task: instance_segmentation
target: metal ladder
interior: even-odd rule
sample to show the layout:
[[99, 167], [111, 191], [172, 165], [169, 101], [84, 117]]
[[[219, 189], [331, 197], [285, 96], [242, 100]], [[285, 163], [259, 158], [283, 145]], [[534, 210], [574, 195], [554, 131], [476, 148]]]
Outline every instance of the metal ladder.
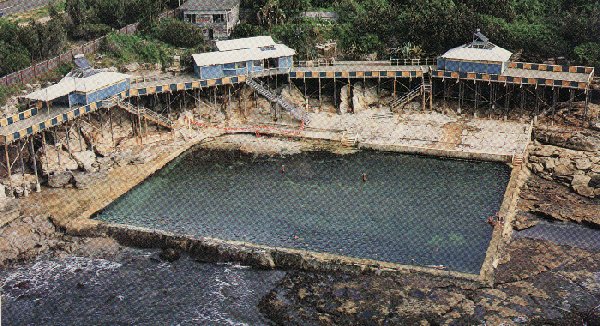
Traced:
[[305, 111], [296, 107], [287, 101], [281, 96], [276, 95], [269, 89], [264, 86], [259, 82], [256, 81], [252, 78], [248, 78], [245, 83], [248, 85], [271, 102], [277, 103], [283, 108], [287, 111], [296, 119], [304, 122], [307, 126], [310, 122], [310, 118], [309, 114]]

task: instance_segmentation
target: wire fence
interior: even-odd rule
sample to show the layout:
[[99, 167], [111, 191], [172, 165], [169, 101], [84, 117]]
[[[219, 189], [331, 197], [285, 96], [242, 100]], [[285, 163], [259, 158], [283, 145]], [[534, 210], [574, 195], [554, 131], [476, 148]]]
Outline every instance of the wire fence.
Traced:
[[[89, 54], [97, 52], [100, 48], [102, 42], [106, 37], [106, 35], [77, 47], [73, 47], [69, 50], [57, 56], [35, 64], [16, 72], [12, 73], [0, 78], [0, 85], [8, 86], [18, 84], [24, 84], [32, 81], [58, 68], [62, 64], [70, 62], [75, 54]], [[139, 23], [132, 23], [116, 31], [115, 33], [129, 35], [134, 34], [138, 29]], [[159, 17], [159, 19], [168, 18], [172, 18], [176, 16], [176, 9], [162, 13]]]

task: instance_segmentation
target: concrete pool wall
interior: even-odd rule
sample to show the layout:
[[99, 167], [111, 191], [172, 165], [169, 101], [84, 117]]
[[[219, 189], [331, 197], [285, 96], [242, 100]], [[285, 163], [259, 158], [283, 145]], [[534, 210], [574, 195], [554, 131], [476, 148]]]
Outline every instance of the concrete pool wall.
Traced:
[[[510, 241], [511, 229], [510, 224], [514, 216], [515, 203], [519, 192], [528, 171], [522, 165], [513, 169], [501, 206], [500, 214], [505, 220], [504, 228], [496, 227], [486, 253], [486, 257], [479, 275], [453, 271], [440, 270], [433, 268], [385, 262], [375, 260], [354, 258], [332, 254], [319, 253], [287, 248], [279, 248], [234, 241], [226, 241], [208, 238], [178, 235], [164, 231], [107, 223], [89, 219], [92, 215], [103, 209], [128, 190], [120, 190], [118, 195], [102, 201], [101, 205], [95, 204], [87, 209], [75, 219], [62, 219], [57, 224], [69, 233], [83, 235], [101, 235], [113, 237], [123, 243], [146, 247], [176, 248], [189, 252], [195, 256], [209, 260], [237, 261], [262, 268], [281, 268], [286, 269], [295, 268], [318, 271], [341, 271], [361, 273], [402, 273], [411, 272], [426, 273], [437, 276], [457, 278], [489, 284], [493, 278], [493, 271], [497, 264], [504, 244]], [[448, 155], [448, 151], [437, 151], [431, 148], [399, 147], [381, 147], [373, 146], [372, 149], [387, 149], [388, 151], [410, 153], [433, 156], [476, 159], [486, 161], [505, 162], [510, 161], [509, 157], [500, 157], [483, 153], [467, 153], [460, 156]], [[188, 144], [170, 155], [147, 171], [146, 177], [150, 176], [193, 145]], [[145, 179], [138, 179], [127, 188], [132, 189]]]

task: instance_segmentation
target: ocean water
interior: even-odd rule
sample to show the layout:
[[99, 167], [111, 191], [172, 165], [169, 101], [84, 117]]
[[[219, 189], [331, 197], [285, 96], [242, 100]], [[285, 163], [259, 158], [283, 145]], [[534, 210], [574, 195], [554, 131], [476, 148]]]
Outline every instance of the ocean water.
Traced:
[[268, 158], [228, 151], [194, 150], [184, 155], [116, 201], [95, 217], [100, 220], [228, 240], [240, 240], [259, 244], [303, 249], [412, 265], [443, 265], [452, 270], [479, 274], [493, 230], [486, 222], [486, 218], [498, 211], [510, 176], [510, 168], [504, 164], [440, 159], [410, 155], [365, 151], [343, 156], [320, 152], [313, 152], [284, 157]]
[[279, 271], [263, 271], [233, 264], [202, 264], [185, 257], [173, 263], [168, 263], [152, 258], [157, 255], [145, 250], [134, 250], [127, 257], [113, 260], [72, 257], [61, 259], [43, 259], [36, 262], [0, 272], [0, 288], [2, 295], [2, 325], [269, 325], [268, 320], [259, 311], [257, 306], [261, 298], [269, 292], [286, 273]]

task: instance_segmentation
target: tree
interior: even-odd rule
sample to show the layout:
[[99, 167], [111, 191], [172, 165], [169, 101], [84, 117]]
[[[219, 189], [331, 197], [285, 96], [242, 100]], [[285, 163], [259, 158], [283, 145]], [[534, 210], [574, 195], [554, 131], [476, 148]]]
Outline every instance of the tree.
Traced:
[[179, 47], [186, 48], [193, 48], [201, 46], [204, 44], [204, 36], [202, 30], [196, 26], [176, 19], [163, 19], [153, 28], [152, 35], [163, 42]]
[[596, 42], [588, 42], [590, 43], [585, 43], [577, 46], [574, 50], [575, 53], [578, 57], [581, 62], [587, 65], [593, 66], [599, 68], [600, 68], [600, 43]]

